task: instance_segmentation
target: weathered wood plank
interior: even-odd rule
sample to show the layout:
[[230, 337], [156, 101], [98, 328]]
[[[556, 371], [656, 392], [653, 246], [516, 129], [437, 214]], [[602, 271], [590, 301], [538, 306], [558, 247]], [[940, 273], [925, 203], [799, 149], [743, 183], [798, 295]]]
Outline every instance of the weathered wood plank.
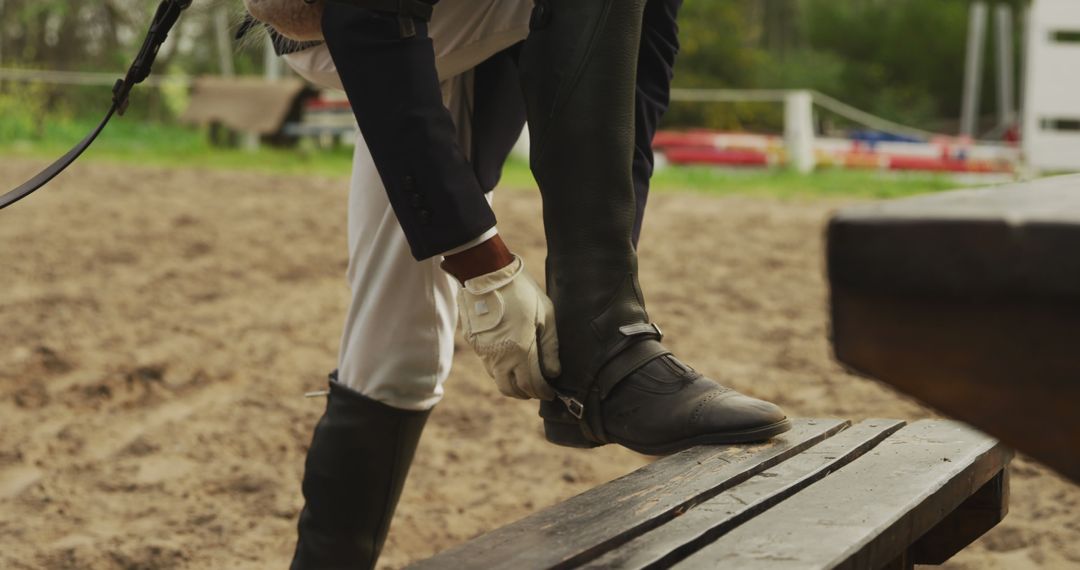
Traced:
[[409, 568], [438, 568], [529, 569], [573, 567], [668, 521], [679, 513], [730, 488], [826, 439], [850, 424], [842, 420], [796, 420], [793, 429], [765, 444], [737, 446], [701, 446], [665, 458], [616, 480], [414, 565]]
[[920, 538], [909, 550], [914, 563], [925, 565], [940, 565], [1002, 521], [1008, 512], [1009, 492], [1009, 469], [1004, 469], [994, 477], [932, 529]]
[[1080, 483], [1080, 415], [1074, 413], [1075, 402], [1080, 401], [1080, 359], [1076, 358], [1075, 332], [1080, 329], [1080, 223], [1080, 176], [1070, 176], [989, 189], [962, 191], [863, 205], [843, 210], [834, 217], [828, 231], [828, 253], [834, 345], [838, 359], [858, 372], [880, 379], [954, 417], [966, 421], [1042, 461]]
[[948, 515], [1007, 465], [1011, 452], [997, 441], [958, 423], [941, 421], [920, 421], [904, 428], [861, 457], [794, 496], [745, 523], [673, 567], [681, 569], [705, 568], [774, 569], [797, 568], [833, 568], [856, 569], [879, 568], [895, 561], [914, 542]]
[[669, 522], [607, 553], [583, 567], [598, 569], [634, 569], [667, 567], [753, 517], [765, 511], [862, 455], [904, 426], [901, 420], [866, 420], [832, 437], [729, 490], [700, 504]]

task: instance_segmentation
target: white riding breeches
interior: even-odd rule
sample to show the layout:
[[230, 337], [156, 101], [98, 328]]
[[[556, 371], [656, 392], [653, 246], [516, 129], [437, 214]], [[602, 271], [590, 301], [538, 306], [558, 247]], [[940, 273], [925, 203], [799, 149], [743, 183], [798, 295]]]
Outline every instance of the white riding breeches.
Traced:
[[[349, 263], [347, 277], [352, 295], [339, 352], [339, 382], [363, 395], [399, 409], [426, 410], [436, 405], [443, 397], [443, 384], [451, 369], [457, 320], [456, 298], [458, 283], [440, 268], [441, 257], [418, 262], [411, 255], [409, 245], [395, 215], [364, 138], [358, 135], [348, 202], [348, 235]], [[428, 30], [434, 44], [444, 101], [456, 124], [462, 150], [470, 151], [474, 68], [489, 58], [526, 38], [532, 0], [444, 0], [437, 5]], [[320, 46], [286, 56], [286, 60], [298, 73], [320, 86], [341, 89], [341, 83], [327, 48]]]

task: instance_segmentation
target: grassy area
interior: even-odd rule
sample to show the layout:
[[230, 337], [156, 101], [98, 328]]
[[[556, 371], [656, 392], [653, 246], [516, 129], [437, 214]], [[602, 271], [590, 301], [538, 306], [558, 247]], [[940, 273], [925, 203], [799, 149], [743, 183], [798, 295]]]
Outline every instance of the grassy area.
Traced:
[[654, 188], [660, 191], [683, 190], [703, 191], [718, 194], [738, 194], [771, 196], [785, 198], [808, 197], [845, 197], [890, 198], [959, 188], [960, 184], [947, 176], [918, 173], [897, 173], [835, 169], [824, 169], [809, 175], [803, 175], [787, 170], [741, 170], [704, 167], [673, 167], [660, 170], [654, 177]]
[[[261, 171], [292, 174], [313, 174], [338, 177], [348, 175], [351, 167], [352, 152], [350, 148], [330, 150], [304, 149], [283, 150], [267, 148], [254, 152], [213, 146], [205, 133], [197, 129], [127, 120], [123, 117], [116, 117], [82, 159], [172, 167], [195, 167]], [[16, 156], [47, 159], [58, 157], [84, 137], [97, 123], [90, 121], [73, 120], [46, 123], [35, 137], [11, 141], [0, 140], [0, 156]]]
[[[347, 177], [351, 168], [351, 149], [322, 150], [304, 147], [286, 150], [264, 148], [254, 152], [215, 147], [201, 130], [133, 121], [115, 118], [83, 160], [102, 161], [173, 167], [194, 167], [260, 171], [287, 174], [310, 174], [333, 177]], [[660, 170], [653, 179], [656, 191], [692, 191], [726, 195], [735, 194], [783, 197], [894, 197], [950, 189], [959, 186], [947, 176], [920, 174], [899, 174], [832, 169], [805, 176], [783, 170], [742, 170], [701, 167], [674, 167]], [[95, 124], [90, 121], [53, 121], [42, 125], [34, 137], [0, 142], [0, 156], [17, 156], [50, 159], [60, 156], [85, 135]], [[512, 188], [534, 187], [535, 183], [525, 161], [512, 158], [504, 171], [503, 185]]]

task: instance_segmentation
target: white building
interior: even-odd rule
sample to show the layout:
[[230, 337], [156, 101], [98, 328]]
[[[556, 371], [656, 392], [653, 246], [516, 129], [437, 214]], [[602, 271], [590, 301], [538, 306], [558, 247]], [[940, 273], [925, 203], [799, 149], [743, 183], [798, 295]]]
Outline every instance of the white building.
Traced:
[[1026, 86], [1023, 137], [1023, 148], [1028, 164], [1039, 171], [1058, 170], [1080, 171], [1080, 0], [1033, 0], [1028, 17], [1028, 40], [1026, 64]]

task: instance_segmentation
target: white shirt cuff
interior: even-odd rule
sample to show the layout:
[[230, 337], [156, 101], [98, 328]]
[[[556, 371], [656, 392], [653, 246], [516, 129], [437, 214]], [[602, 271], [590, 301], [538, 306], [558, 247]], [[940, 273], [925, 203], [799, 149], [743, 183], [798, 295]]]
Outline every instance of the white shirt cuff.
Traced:
[[478, 237], [460, 246], [445, 252], [441, 254], [443, 257], [460, 253], [477, 246], [489, 240], [498, 235], [497, 227], [493, 227]]

